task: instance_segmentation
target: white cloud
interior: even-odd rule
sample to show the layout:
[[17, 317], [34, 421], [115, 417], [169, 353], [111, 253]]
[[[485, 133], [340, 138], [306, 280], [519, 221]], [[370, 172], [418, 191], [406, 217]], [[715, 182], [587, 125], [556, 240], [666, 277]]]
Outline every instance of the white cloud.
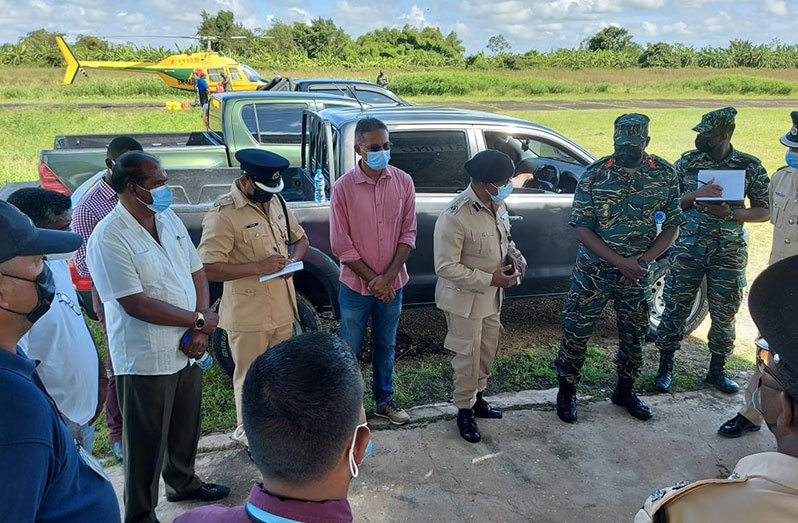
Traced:
[[688, 25], [684, 21], [680, 21], [673, 24], [663, 26], [662, 33], [668, 35], [689, 35]]
[[427, 21], [425, 17], [424, 11], [416, 5], [412, 5], [409, 13], [406, 13], [399, 16], [399, 20], [416, 28], [421, 29], [425, 27], [430, 25]]
[[650, 37], [654, 37], [659, 34], [659, 30], [657, 24], [649, 21], [644, 21], [641, 25], [642, 30], [644, 35]]
[[764, 2], [766, 11], [776, 16], [787, 16], [788, 13], [786, 0], [765, 0]]
[[292, 7], [287, 10], [286, 22], [290, 23], [294, 22], [298, 22], [302, 23], [306, 25], [310, 25], [314, 18], [314, 15], [310, 11], [300, 8], [296, 7]]

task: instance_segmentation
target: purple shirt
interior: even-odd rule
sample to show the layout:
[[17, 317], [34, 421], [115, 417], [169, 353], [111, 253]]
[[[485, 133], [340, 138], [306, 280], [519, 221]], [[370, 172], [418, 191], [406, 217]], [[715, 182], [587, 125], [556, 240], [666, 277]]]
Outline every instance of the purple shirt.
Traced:
[[[332, 252], [341, 262], [340, 281], [352, 290], [366, 296], [371, 296], [367, 283], [354, 273], [345, 263], [360, 259], [379, 275], [384, 273], [389, 267], [401, 242], [415, 249], [417, 225], [415, 210], [415, 192], [412, 178], [402, 170], [390, 165], [385, 168], [376, 182], [365, 174], [359, 164], [335, 182], [331, 198], [330, 236]], [[402, 288], [410, 278], [404, 265], [394, 281], [394, 290]]]
[[[253, 484], [247, 503], [268, 514], [292, 521], [307, 523], [351, 523], [353, 519], [349, 502], [345, 499], [320, 502], [311, 502], [280, 498], [272, 495], [265, 491], [260, 483]], [[198, 508], [185, 513], [174, 520], [174, 523], [254, 523], [247, 514], [245, 506], [229, 507], [217, 504]]]
[[84, 277], [90, 276], [86, 260], [86, 250], [89, 238], [97, 224], [111, 212], [118, 202], [118, 197], [113, 188], [106, 182], [105, 178], [101, 178], [80, 200], [73, 211], [72, 230], [83, 238], [83, 242], [75, 254], [74, 259], [76, 269], [79, 274]]

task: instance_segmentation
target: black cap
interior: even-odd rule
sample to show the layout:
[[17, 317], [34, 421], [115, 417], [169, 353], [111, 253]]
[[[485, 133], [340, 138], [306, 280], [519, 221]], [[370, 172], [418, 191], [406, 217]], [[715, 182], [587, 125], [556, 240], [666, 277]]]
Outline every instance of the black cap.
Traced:
[[240, 164], [241, 172], [251, 179], [259, 189], [273, 193], [278, 193], [283, 190], [284, 185], [282, 179], [281, 172], [289, 167], [290, 163], [287, 159], [277, 154], [268, 151], [257, 149], [243, 149], [236, 152], [235, 157]]
[[512, 159], [505, 153], [492, 149], [488, 149], [477, 154], [465, 163], [464, 168], [467, 174], [475, 181], [486, 183], [492, 183], [505, 180], [512, 177], [514, 173], [514, 164]]
[[4, 231], [0, 235], [0, 264], [15, 257], [67, 253], [77, 250], [83, 242], [80, 235], [70, 232], [41, 229], [35, 227], [31, 219], [11, 204], [5, 201], [0, 201], [0, 231]]
[[798, 256], [793, 256], [773, 264], [760, 274], [752, 285], [749, 296], [749, 311], [762, 336], [767, 342], [771, 351], [777, 354], [796, 374], [793, 378], [798, 379], [798, 308]]
[[798, 111], [793, 111], [791, 114], [793, 125], [790, 131], [781, 137], [780, 142], [786, 147], [794, 148], [798, 148]]

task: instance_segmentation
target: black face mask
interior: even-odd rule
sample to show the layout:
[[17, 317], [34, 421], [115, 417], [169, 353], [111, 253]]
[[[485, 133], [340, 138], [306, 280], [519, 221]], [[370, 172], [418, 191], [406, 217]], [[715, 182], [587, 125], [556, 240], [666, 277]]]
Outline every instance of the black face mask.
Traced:
[[720, 143], [716, 141], [711, 137], [706, 135], [699, 134], [695, 140], [695, 146], [697, 150], [704, 153], [708, 153], [715, 149]]
[[635, 146], [620, 146], [616, 148], [614, 157], [619, 166], [626, 168], [635, 168], [639, 166], [643, 157], [643, 149]]
[[36, 307], [28, 313], [15, 311], [1, 307], [0, 308], [19, 315], [25, 316], [32, 325], [48, 312], [55, 297], [55, 287], [52, 273], [48, 266], [45, 264], [42, 271], [35, 281], [30, 279], [5, 274], [4, 276], [28, 282], [36, 283], [38, 299]]
[[254, 189], [254, 193], [250, 195], [247, 195], [249, 199], [255, 203], [264, 204], [269, 202], [273, 196], [273, 193], [257, 188], [253, 180], [249, 177], [249, 182], [253, 185]]

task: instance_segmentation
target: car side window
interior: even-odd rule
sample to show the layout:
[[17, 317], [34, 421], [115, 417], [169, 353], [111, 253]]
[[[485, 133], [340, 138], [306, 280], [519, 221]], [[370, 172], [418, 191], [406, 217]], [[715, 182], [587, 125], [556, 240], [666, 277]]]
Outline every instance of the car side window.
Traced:
[[520, 192], [547, 192], [573, 194], [586, 165], [562, 145], [534, 136], [493, 131], [484, 131], [486, 148], [503, 152], [511, 158], [516, 166], [513, 181], [516, 190]]
[[368, 89], [358, 88], [356, 89], [358, 100], [363, 103], [370, 105], [398, 105], [397, 101], [393, 99], [389, 96], [383, 93]]
[[309, 107], [306, 103], [288, 103], [284, 104], [270, 103], [262, 103], [260, 104], [247, 104], [242, 108], [241, 117], [254, 139], [262, 144], [301, 144], [302, 115], [304, 110]]
[[463, 174], [463, 166], [470, 156], [465, 130], [438, 131], [424, 130], [390, 131], [390, 140], [392, 144], [390, 164], [403, 170], [412, 177], [417, 192], [458, 192], [466, 187], [467, 181]]

